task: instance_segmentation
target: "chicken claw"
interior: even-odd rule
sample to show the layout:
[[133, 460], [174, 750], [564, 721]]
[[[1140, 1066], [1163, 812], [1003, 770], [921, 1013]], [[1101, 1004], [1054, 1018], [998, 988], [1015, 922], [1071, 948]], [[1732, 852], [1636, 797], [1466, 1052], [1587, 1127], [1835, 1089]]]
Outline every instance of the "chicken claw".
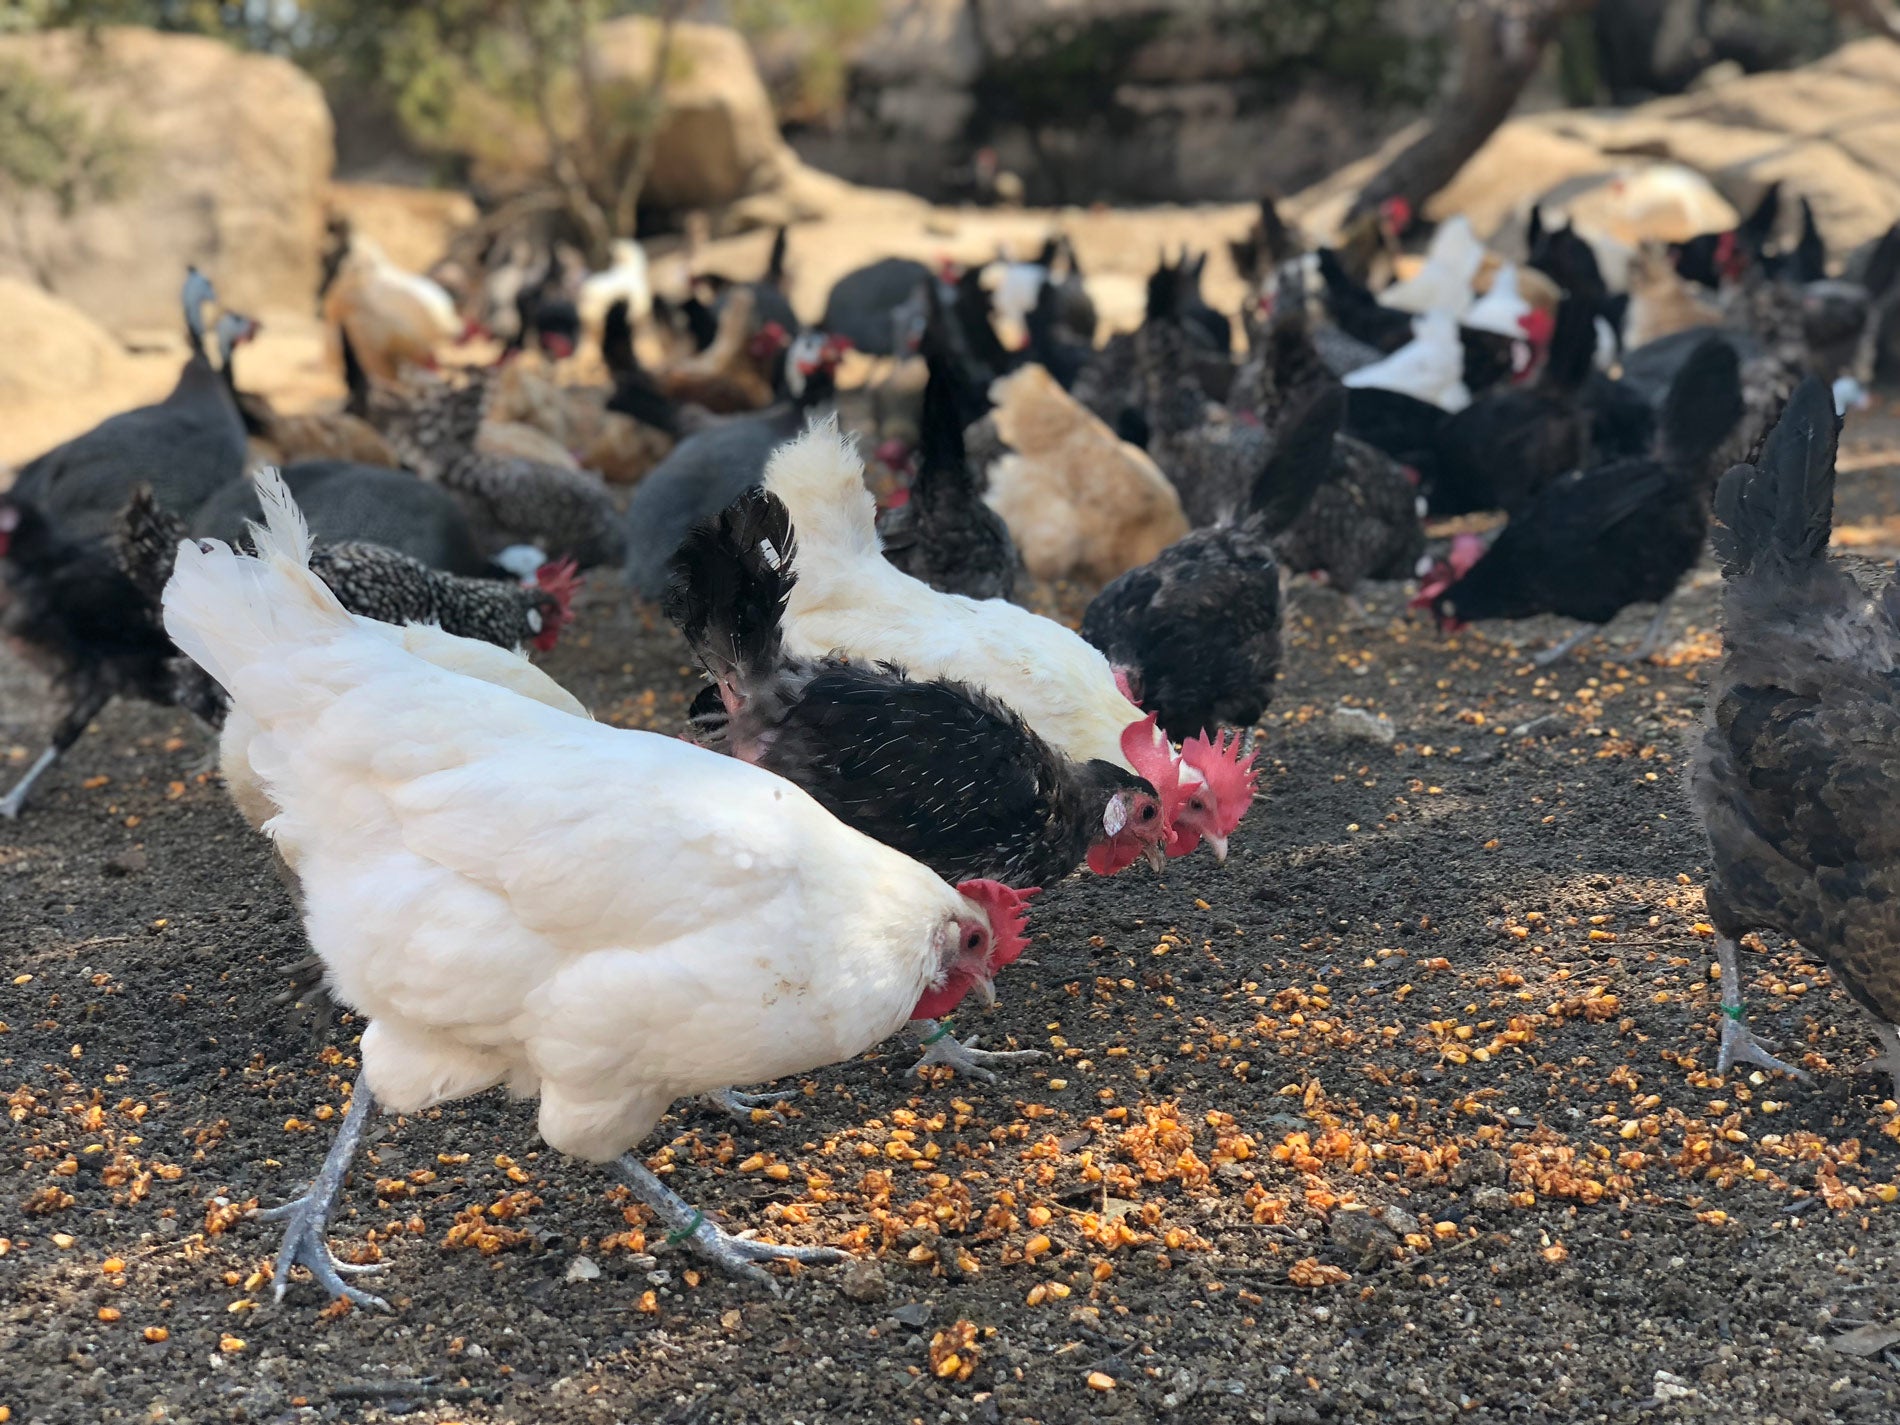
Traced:
[[272, 1277], [274, 1300], [282, 1302], [292, 1266], [300, 1265], [309, 1270], [315, 1281], [334, 1297], [342, 1297], [359, 1306], [391, 1310], [386, 1300], [345, 1283], [343, 1274], [367, 1274], [382, 1270], [386, 1264], [351, 1264], [338, 1261], [327, 1243], [326, 1227], [372, 1111], [372, 1095], [359, 1084], [337, 1138], [310, 1188], [300, 1197], [278, 1207], [251, 1213], [255, 1220], [266, 1222], [282, 1220], [288, 1223]]
[[682, 1242], [730, 1275], [762, 1284], [776, 1295], [781, 1291], [776, 1281], [758, 1264], [781, 1259], [807, 1265], [825, 1265], [852, 1260], [850, 1254], [837, 1248], [770, 1244], [724, 1231], [674, 1193], [631, 1152], [606, 1165], [611, 1173], [622, 1180], [642, 1203], [653, 1211], [669, 1228], [664, 1240], [670, 1244]]
[[1743, 1007], [1738, 942], [1726, 935], [1717, 935], [1716, 949], [1720, 971], [1722, 1026], [1717, 1072], [1724, 1077], [1735, 1062], [1753, 1063], [1763, 1068], [1785, 1072], [1804, 1082], [1813, 1081], [1807, 1073], [1774, 1056], [1742, 1022]]
[[730, 1087], [718, 1093], [704, 1095], [702, 1101], [713, 1111], [722, 1112], [744, 1126], [751, 1127], [756, 1125], [755, 1112], [762, 1110], [770, 1113], [798, 1097], [797, 1090], [761, 1093], [745, 1093]]
[[1900, 1027], [1877, 1023], [1875, 1027], [1884, 1051], [1869, 1061], [1865, 1067], [1870, 1071], [1889, 1073], [1893, 1080], [1895, 1100], [1900, 1101]]
[[914, 1022], [924, 1053], [908, 1072], [915, 1077], [927, 1066], [947, 1066], [961, 1074], [988, 1083], [996, 1083], [997, 1075], [989, 1066], [1001, 1066], [1045, 1057], [1040, 1050], [985, 1051], [975, 1048], [980, 1036], [972, 1036], [968, 1041], [959, 1041], [947, 1026], [928, 1019]]
[[1738, 1017], [1743, 1007], [1724, 1004], [1717, 1074], [1725, 1077], [1734, 1063], [1751, 1063], [1766, 1069], [1784, 1072], [1803, 1082], [1813, 1082], [1810, 1074], [1772, 1054]]

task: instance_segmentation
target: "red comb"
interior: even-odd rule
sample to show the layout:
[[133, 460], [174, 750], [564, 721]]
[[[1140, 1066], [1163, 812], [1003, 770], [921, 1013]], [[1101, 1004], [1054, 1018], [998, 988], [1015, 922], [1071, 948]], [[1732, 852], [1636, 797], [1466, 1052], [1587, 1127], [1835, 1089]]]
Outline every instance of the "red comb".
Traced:
[[1181, 759], [1199, 772], [1214, 795], [1220, 808], [1220, 823], [1217, 829], [1222, 836], [1230, 835], [1250, 806], [1257, 790], [1257, 776], [1253, 770], [1254, 753], [1241, 757], [1242, 737], [1237, 731], [1229, 744], [1224, 733], [1218, 733], [1211, 742], [1203, 732], [1189, 739], [1182, 746]]
[[1040, 892], [1040, 888], [1015, 889], [994, 880], [981, 879], [959, 883], [957, 891], [984, 908], [991, 930], [992, 946], [988, 965], [993, 972], [1015, 961], [1026, 947], [1026, 926], [1028, 901]]
[[1524, 331], [1528, 340], [1540, 350], [1548, 345], [1554, 330], [1554, 319], [1550, 313], [1541, 309], [1534, 308], [1519, 319], [1519, 324]]

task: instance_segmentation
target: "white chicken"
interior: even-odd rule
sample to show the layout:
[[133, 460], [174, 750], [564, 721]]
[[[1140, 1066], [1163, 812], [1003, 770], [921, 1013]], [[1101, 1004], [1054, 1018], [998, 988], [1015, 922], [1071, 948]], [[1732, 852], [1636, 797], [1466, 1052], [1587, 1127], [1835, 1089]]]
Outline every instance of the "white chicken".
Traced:
[[1521, 294], [1518, 267], [1511, 263], [1504, 263], [1495, 274], [1489, 290], [1464, 313], [1460, 324], [1469, 329], [1522, 340], [1526, 334], [1525, 321], [1533, 311], [1532, 304]]
[[584, 331], [597, 336], [603, 328], [607, 311], [619, 300], [627, 300], [629, 320], [638, 325], [651, 316], [653, 295], [648, 259], [640, 243], [631, 239], [615, 239], [611, 245], [611, 266], [587, 276], [581, 283], [577, 305]]
[[1377, 297], [1381, 305], [1421, 315], [1438, 311], [1460, 316], [1472, 303], [1475, 283], [1487, 252], [1466, 219], [1459, 215], [1444, 222], [1434, 233], [1423, 264], [1412, 276], [1388, 285]]
[[[953, 678], [989, 692], [1019, 714], [1046, 742], [1077, 762], [1102, 759], [1146, 776], [1158, 786], [1176, 760], [1164, 741], [1137, 746], [1123, 734], [1140, 720], [1106, 658], [1071, 629], [1003, 599], [979, 600], [943, 593], [895, 568], [883, 557], [875, 529], [875, 501], [864, 483], [862, 462], [833, 415], [814, 420], [802, 436], [777, 448], [766, 469], [764, 487], [784, 502], [799, 533], [802, 563], [784, 621], [786, 648], [795, 655], [820, 656], [830, 653], [898, 664], [918, 678]], [[1190, 787], [1178, 820], [1187, 833], [1204, 836], [1220, 853], [1247, 806], [1237, 795], [1221, 799], [1218, 790], [1236, 785], [1225, 769], [1185, 763], [1178, 767]]]
[[266, 825], [301, 880], [306, 928], [337, 996], [365, 1015], [361, 1074], [340, 1134], [310, 1192], [277, 1212], [289, 1223], [276, 1274], [279, 1296], [292, 1264], [304, 1264], [328, 1291], [368, 1306], [382, 1302], [342, 1280], [323, 1232], [374, 1101], [404, 1113], [499, 1085], [538, 1097], [541, 1136], [559, 1151], [609, 1166], [677, 1237], [728, 1271], [761, 1279], [764, 1260], [836, 1261], [835, 1249], [767, 1244], [728, 1235], [675, 1195], [631, 1151], [675, 1098], [850, 1058], [916, 1016], [941, 1015], [1021, 951], [1020, 898], [989, 881], [952, 889], [920, 865], [837, 822], [790, 782], [667, 736], [614, 729], [420, 658], [385, 633], [366, 630], [308, 570], [309, 533], [275, 470], [256, 476], [267, 523], [250, 558], [214, 541], [183, 543], [163, 602], [168, 633], [226, 689], [252, 726], [245, 755], [276, 811]]
[[1381, 360], [1350, 372], [1341, 379], [1346, 387], [1381, 389], [1403, 393], [1455, 414], [1470, 404], [1471, 397], [1463, 379], [1464, 351], [1456, 318], [1443, 311], [1416, 318], [1413, 340]]

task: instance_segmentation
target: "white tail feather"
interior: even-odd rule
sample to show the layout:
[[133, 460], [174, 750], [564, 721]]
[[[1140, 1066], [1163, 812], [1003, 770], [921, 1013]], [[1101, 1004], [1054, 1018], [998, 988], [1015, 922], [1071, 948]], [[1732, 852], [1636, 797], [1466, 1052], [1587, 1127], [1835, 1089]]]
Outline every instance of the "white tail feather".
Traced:
[[784, 502], [797, 532], [801, 550], [813, 556], [802, 568], [816, 571], [853, 558], [883, 562], [876, 527], [876, 502], [863, 481], [863, 465], [853, 437], [841, 433], [835, 412], [811, 419], [804, 433], [776, 448], [766, 468], [764, 486]]
[[259, 557], [242, 556], [218, 540], [181, 541], [174, 572], [162, 596], [165, 627], [177, 646], [208, 672], [241, 704], [246, 696], [242, 674], [250, 665], [272, 661], [281, 650], [351, 629], [351, 617], [324, 583], [309, 571], [310, 535], [302, 516], [275, 468], [264, 467], [254, 475], [266, 523], [251, 528]]

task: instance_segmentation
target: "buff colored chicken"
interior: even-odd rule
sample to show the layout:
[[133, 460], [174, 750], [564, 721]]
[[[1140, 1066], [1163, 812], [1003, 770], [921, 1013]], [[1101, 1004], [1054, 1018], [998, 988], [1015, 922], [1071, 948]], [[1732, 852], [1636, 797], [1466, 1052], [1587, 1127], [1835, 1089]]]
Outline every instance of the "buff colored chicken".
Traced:
[[406, 366], [433, 368], [439, 345], [456, 339], [465, 328], [448, 293], [431, 279], [398, 268], [372, 239], [356, 233], [323, 302], [323, 317], [346, 335], [365, 372], [375, 380], [398, 380]]
[[1045, 579], [1078, 579], [1100, 584], [1149, 561], [1187, 533], [1188, 525], [1173, 485], [1143, 450], [1119, 439], [1107, 425], [1065, 392], [1043, 367], [1030, 364], [991, 385], [995, 433], [1006, 450], [989, 464], [987, 502], [1002, 516], [1032, 576]]
[[717, 415], [759, 410], [774, 400], [773, 363], [790, 335], [772, 323], [755, 332], [756, 299], [749, 287], [735, 287], [729, 292], [725, 306], [720, 310], [714, 339], [705, 350], [676, 361], [657, 373], [659, 388], [675, 402], [696, 404]]

